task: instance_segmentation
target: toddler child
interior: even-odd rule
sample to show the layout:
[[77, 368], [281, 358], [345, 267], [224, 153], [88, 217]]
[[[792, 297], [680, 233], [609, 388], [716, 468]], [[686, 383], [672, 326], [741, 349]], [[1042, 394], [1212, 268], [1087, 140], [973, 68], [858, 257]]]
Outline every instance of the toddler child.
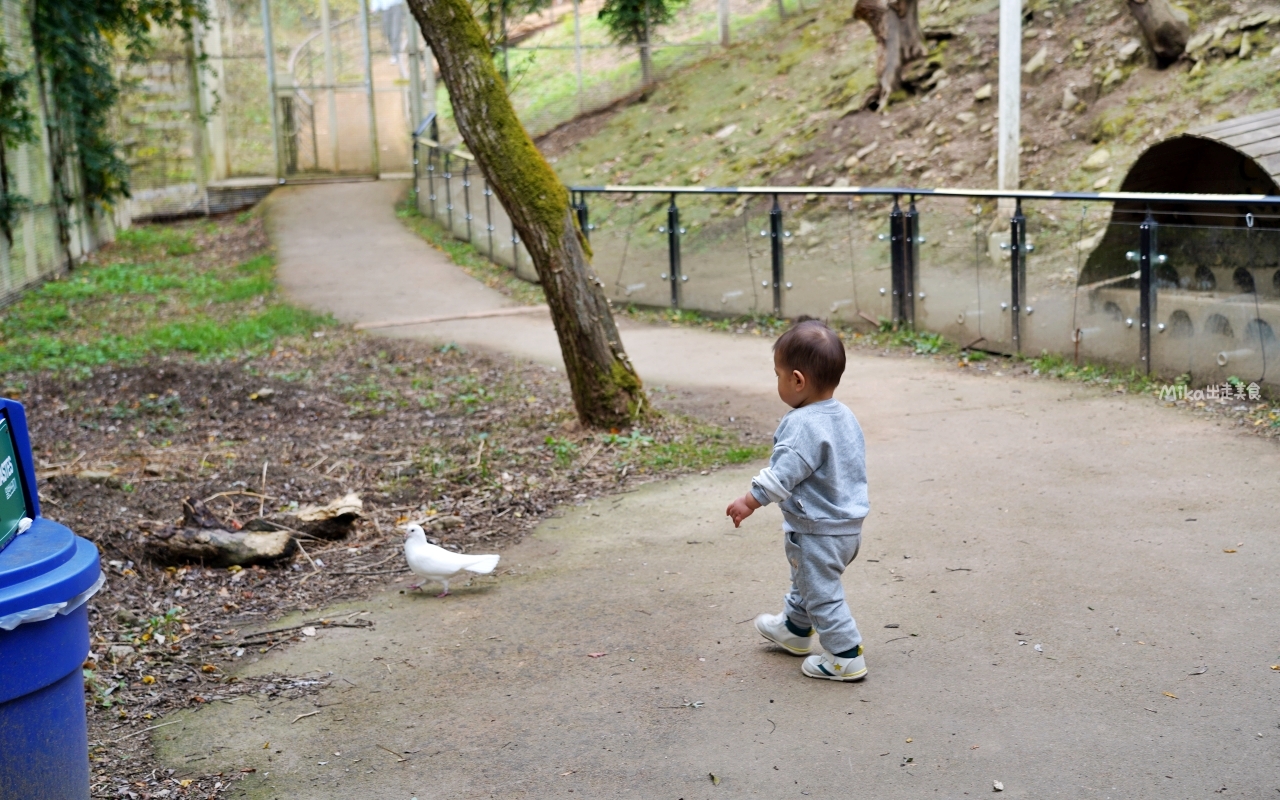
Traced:
[[[819, 320], [800, 320], [775, 342], [773, 350], [779, 397], [793, 409], [782, 419], [776, 431], [770, 464], [753, 479], [750, 492], [732, 502], [726, 511], [736, 527], [755, 510], [774, 501], [783, 513], [784, 549], [791, 567], [791, 583], [782, 614], [760, 614], [754, 624], [761, 635], [793, 654], [807, 656], [800, 668], [809, 677], [840, 681], [858, 681], [867, 675], [860, 635], [845, 598], [840, 577], [859, 551], [862, 524], [869, 511], [863, 432], [851, 409], [832, 397], [846, 367], [845, 349], [837, 334]], [[809, 655], [815, 627], [824, 653]]]

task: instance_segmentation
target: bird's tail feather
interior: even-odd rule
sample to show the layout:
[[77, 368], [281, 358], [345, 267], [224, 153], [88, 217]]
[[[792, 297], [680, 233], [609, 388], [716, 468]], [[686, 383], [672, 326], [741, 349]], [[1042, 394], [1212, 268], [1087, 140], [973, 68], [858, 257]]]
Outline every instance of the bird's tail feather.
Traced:
[[465, 567], [467, 571], [479, 574], [489, 574], [495, 569], [499, 561], [500, 556], [496, 554], [478, 556], [475, 562]]

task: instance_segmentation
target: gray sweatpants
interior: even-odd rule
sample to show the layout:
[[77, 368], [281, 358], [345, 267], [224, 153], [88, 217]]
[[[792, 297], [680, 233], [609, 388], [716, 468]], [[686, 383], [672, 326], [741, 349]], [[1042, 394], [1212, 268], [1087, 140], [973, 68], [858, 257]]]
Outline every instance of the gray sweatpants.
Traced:
[[796, 626], [816, 628], [822, 647], [829, 653], [845, 652], [859, 645], [862, 639], [845, 598], [841, 575], [856, 556], [860, 546], [861, 534], [841, 535], [820, 535], [784, 531], [785, 551], [791, 567], [791, 587], [785, 598], [785, 614]]

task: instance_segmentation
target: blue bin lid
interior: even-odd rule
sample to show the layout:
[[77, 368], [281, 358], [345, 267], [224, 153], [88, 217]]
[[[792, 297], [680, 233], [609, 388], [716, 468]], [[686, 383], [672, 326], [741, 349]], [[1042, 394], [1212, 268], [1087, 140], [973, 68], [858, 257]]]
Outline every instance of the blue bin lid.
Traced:
[[96, 547], [61, 524], [38, 517], [27, 532], [19, 536], [0, 553], [0, 617], [50, 604], [66, 602], [92, 587], [100, 574], [99, 557]]

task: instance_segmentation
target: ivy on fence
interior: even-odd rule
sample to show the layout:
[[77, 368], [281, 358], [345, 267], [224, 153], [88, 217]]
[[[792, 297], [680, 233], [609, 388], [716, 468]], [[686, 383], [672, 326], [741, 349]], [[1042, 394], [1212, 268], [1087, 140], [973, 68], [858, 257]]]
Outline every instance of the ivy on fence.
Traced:
[[[144, 60], [152, 47], [154, 30], [177, 27], [190, 38], [196, 25], [208, 19], [203, 0], [30, 0], [30, 22], [40, 106], [49, 140], [54, 202], [64, 249], [69, 248], [68, 210], [81, 199], [87, 208], [100, 209], [129, 194], [129, 174], [112, 135], [111, 113], [120, 96], [120, 84], [114, 66], [120, 53], [135, 62]], [[30, 72], [13, 70], [4, 49], [0, 47], [0, 226], [11, 243], [13, 222], [30, 201], [11, 190], [13, 179], [6, 155], [16, 146], [36, 139], [35, 124], [26, 84]]]
[[21, 145], [35, 141], [35, 118], [30, 108], [26, 83], [30, 71], [12, 69], [6, 46], [0, 41], [0, 228], [11, 246], [13, 224], [19, 213], [30, 206], [29, 199], [10, 190], [15, 180], [7, 156], [10, 150]]

